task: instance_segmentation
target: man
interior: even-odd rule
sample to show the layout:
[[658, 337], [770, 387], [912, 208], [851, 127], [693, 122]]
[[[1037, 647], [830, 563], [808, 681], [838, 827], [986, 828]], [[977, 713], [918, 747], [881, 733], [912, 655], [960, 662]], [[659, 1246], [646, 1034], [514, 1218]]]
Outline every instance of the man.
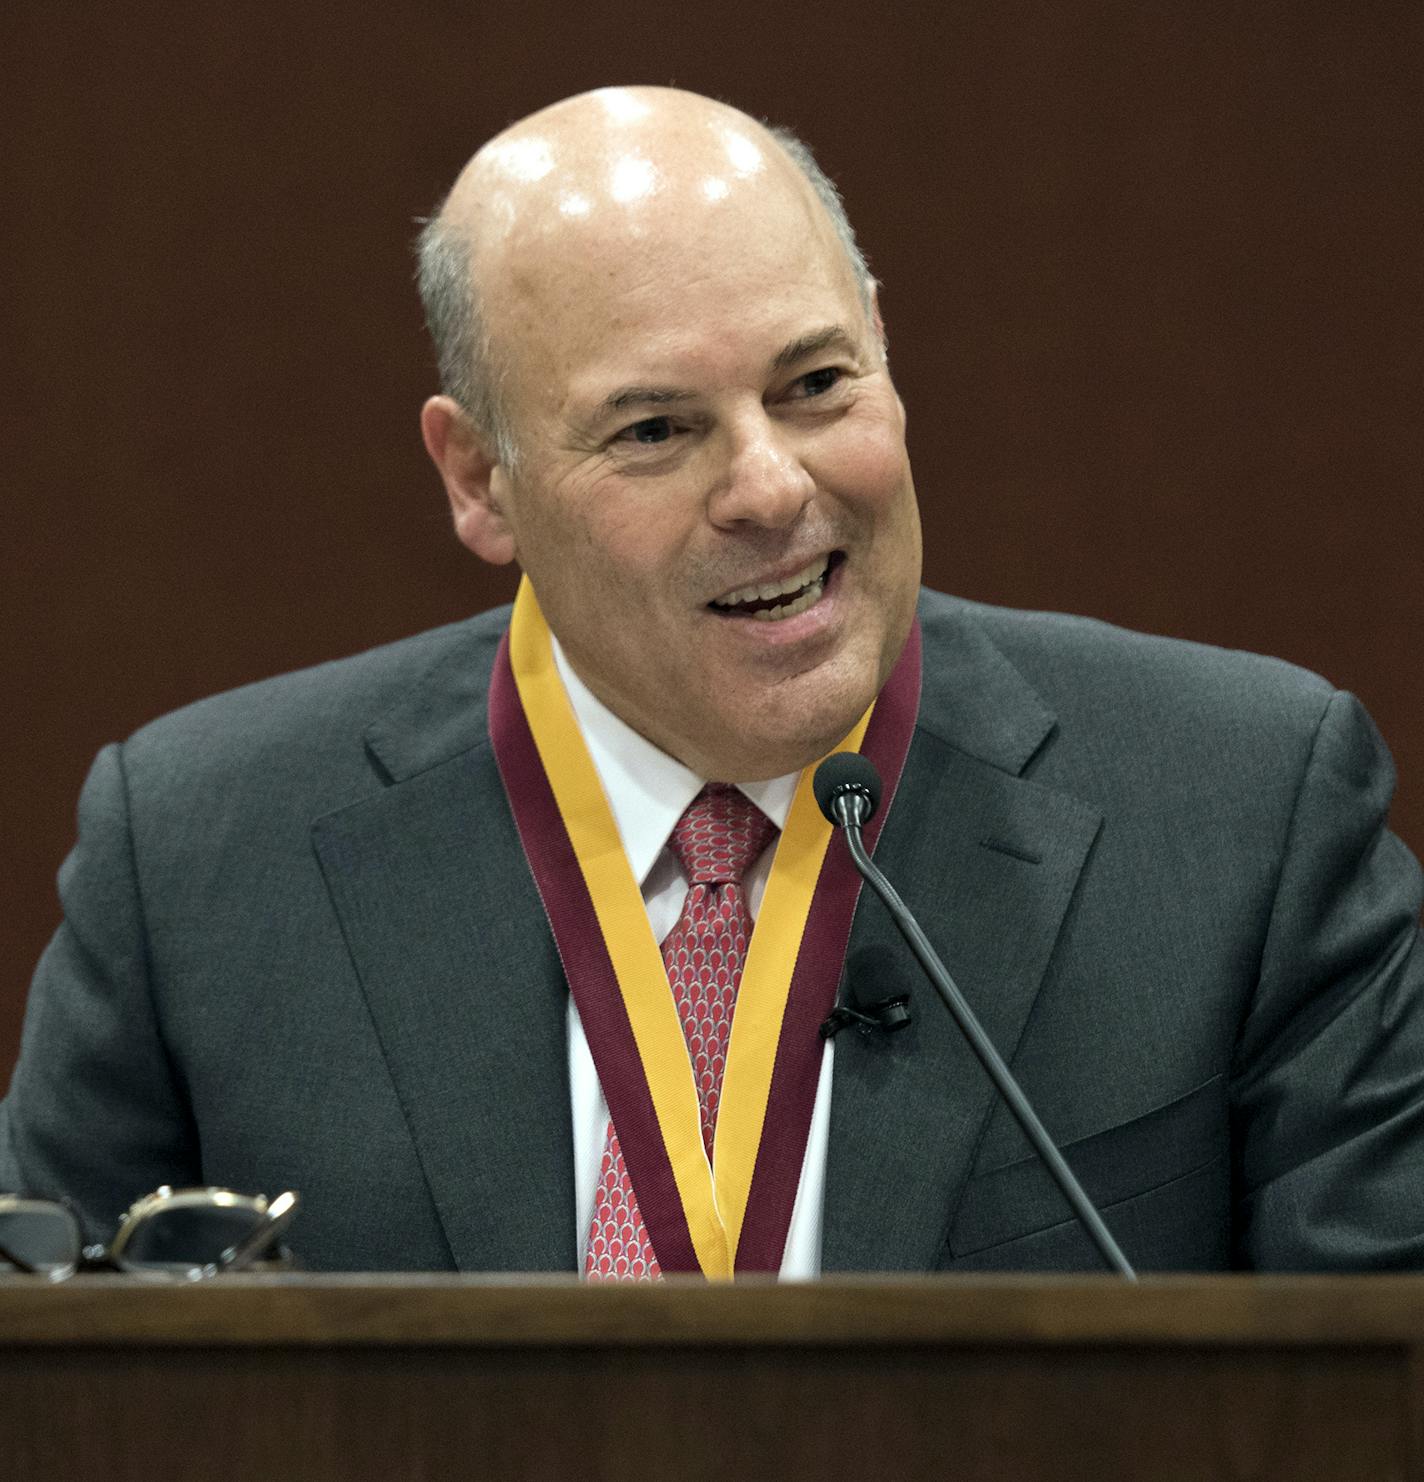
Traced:
[[[829, 186], [799, 152], [730, 108], [671, 90], [590, 93], [534, 115], [485, 146], [464, 171], [423, 243], [423, 283], [446, 384], [421, 419], [463, 542], [485, 561], [519, 561], [528, 580], [512, 623], [504, 612], [192, 707], [100, 756], [81, 803], [81, 840], [62, 877], [67, 921], [39, 969], [0, 1143], [10, 1183], [71, 1194], [97, 1227], [159, 1181], [302, 1190], [296, 1243], [311, 1266], [585, 1270], [594, 1276], [686, 1271], [1094, 1267], [1097, 1261], [874, 902], [856, 902], [840, 844], [810, 820], [801, 773], [837, 746], [863, 747], [889, 775], [877, 849], [1135, 1264], [1154, 1269], [1390, 1267], [1424, 1258], [1424, 1025], [1419, 868], [1384, 827], [1390, 764], [1352, 699], [1282, 664], [919, 593], [919, 530], [903, 428], [872, 285]], [[899, 1034], [816, 1033], [836, 1001], [866, 1005], [906, 990], [914, 1022]], [[706, 842], [737, 862], [703, 871]]]

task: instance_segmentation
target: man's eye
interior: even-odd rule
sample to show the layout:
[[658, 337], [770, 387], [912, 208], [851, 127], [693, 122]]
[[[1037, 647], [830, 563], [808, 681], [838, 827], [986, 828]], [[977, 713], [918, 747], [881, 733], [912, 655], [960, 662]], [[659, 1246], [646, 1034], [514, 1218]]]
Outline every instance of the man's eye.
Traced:
[[672, 436], [673, 430], [672, 421], [667, 417], [661, 416], [641, 420], [622, 430], [618, 435], [620, 440], [631, 441], [644, 445], [653, 445], [665, 442]]
[[800, 378], [798, 385], [805, 397], [814, 397], [822, 395], [831, 390], [842, 379], [842, 371], [833, 367], [825, 367], [811, 372]]

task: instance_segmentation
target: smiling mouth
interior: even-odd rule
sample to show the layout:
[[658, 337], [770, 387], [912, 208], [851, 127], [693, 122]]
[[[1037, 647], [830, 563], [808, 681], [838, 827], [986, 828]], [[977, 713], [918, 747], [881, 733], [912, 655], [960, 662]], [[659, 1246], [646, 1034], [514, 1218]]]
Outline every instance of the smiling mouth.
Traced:
[[781, 582], [757, 584], [737, 589], [707, 605], [718, 614], [749, 617], [759, 621], [774, 622], [791, 618], [813, 606], [822, 597], [828, 576], [833, 568], [843, 557], [841, 552], [821, 557]]

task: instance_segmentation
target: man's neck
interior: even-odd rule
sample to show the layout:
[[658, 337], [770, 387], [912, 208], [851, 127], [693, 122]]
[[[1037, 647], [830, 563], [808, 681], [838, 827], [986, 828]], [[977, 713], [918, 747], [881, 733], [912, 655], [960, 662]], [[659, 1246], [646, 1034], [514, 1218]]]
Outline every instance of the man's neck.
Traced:
[[[683, 810], [708, 780], [653, 744], [614, 713], [587, 686], [573, 668], [557, 639], [551, 635], [554, 660], [615, 819], [635, 878], [642, 882]], [[780, 777], [737, 785], [780, 828], [784, 828], [800, 773], [793, 772]]]

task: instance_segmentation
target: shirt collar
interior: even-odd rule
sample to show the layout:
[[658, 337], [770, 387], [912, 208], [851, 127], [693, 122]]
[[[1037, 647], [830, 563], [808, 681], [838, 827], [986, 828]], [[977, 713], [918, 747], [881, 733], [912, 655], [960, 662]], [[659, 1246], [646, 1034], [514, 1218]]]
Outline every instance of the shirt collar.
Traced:
[[[557, 639], [551, 636], [554, 659], [584, 739], [610, 805], [633, 874], [641, 888], [681, 815], [707, 781], [648, 741], [619, 718], [593, 694], [574, 671]], [[766, 814], [779, 829], [783, 829], [800, 776], [799, 772], [768, 780], [738, 784], [739, 789]]]

